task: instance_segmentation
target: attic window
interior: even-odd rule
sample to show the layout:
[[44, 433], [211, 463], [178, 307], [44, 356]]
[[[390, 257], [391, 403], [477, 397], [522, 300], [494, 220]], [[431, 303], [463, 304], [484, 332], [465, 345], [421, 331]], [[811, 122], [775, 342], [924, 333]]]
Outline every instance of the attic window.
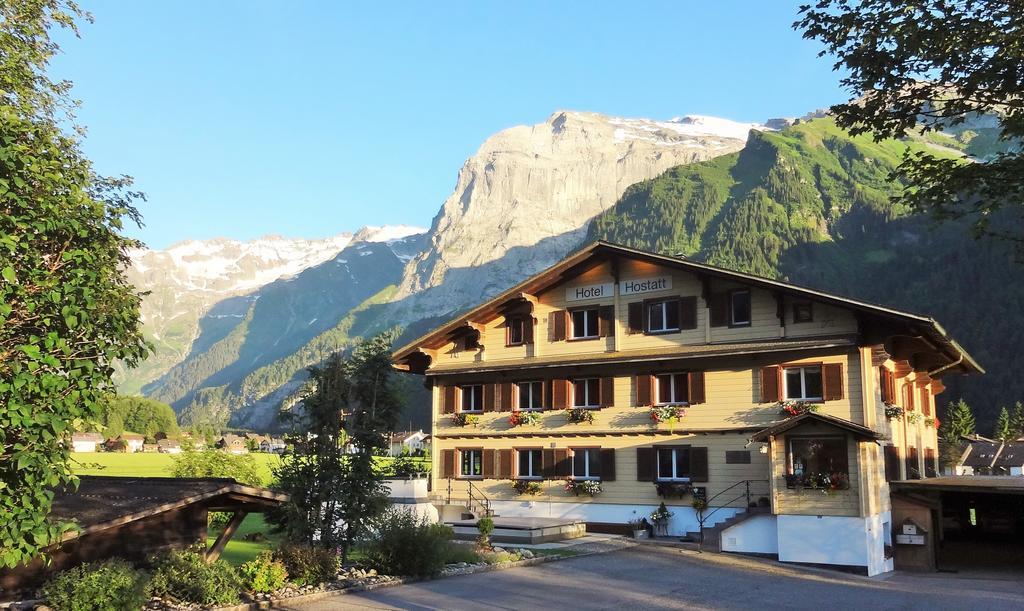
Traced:
[[524, 318], [520, 316], [507, 318], [506, 329], [506, 344], [510, 346], [524, 344], [525, 328], [525, 322]]
[[751, 292], [747, 289], [742, 289], [733, 291], [729, 293], [729, 326], [736, 327], [750, 326], [751, 322]]
[[796, 302], [793, 305], [793, 323], [807, 323], [813, 321], [813, 311], [812, 302], [806, 301]]

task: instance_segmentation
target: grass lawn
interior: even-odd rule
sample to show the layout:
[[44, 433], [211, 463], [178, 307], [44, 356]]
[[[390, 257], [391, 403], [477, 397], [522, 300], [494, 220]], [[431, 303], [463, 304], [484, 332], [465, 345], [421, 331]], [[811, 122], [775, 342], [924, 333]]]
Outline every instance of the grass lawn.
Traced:
[[[265, 522], [262, 515], [254, 513], [247, 516], [233, 537], [228, 543], [220, 557], [236, 567], [256, 557], [261, 551], [273, 549], [280, 540], [280, 536], [271, 532], [269, 526]], [[267, 538], [262, 541], [254, 542], [242, 540], [244, 536], [256, 532], [262, 532]], [[220, 532], [210, 530], [207, 542], [207, 547], [212, 546]]]
[[[123, 476], [172, 477], [173, 459], [175, 455], [158, 453], [133, 453], [101, 452], [99, 453], [73, 453], [71, 458], [75, 461], [74, 470], [77, 475], [98, 475]], [[277, 454], [253, 453], [252, 455], [260, 469], [261, 474], [268, 483], [271, 479], [271, 469], [281, 461]]]

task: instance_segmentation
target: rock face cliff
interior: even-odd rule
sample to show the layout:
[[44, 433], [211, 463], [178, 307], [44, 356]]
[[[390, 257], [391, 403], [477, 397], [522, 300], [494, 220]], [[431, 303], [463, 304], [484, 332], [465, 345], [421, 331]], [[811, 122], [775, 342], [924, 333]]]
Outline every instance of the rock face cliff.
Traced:
[[406, 323], [451, 312], [495, 293], [561, 259], [585, 238], [588, 221], [614, 204], [629, 185], [656, 176], [671, 167], [701, 161], [742, 149], [750, 129], [758, 126], [709, 117], [690, 116], [664, 121], [618, 118], [593, 113], [557, 112], [542, 124], [509, 128], [490, 137], [459, 171], [456, 189], [441, 207], [430, 228], [428, 248], [407, 265], [391, 311], [396, 319]]

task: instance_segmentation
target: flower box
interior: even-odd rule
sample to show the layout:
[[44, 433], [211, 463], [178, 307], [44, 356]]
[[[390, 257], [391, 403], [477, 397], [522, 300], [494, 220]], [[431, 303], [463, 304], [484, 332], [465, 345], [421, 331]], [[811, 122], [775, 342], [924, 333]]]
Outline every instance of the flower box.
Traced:
[[837, 473], [806, 473], [798, 475], [790, 474], [785, 475], [787, 488], [796, 490], [809, 489], [820, 490], [824, 493], [829, 494], [842, 490], [847, 490], [850, 486], [849, 478], [848, 474], [835, 472]]
[[885, 403], [884, 408], [884, 412], [887, 419], [892, 420], [897, 419], [903, 416], [905, 412], [903, 408], [895, 404]]
[[602, 491], [601, 484], [599, 480], [567, 480], [565, 486], [565, 490], [572, 493], [576, 496], [583, 494], [593, 497]]
[[511, 427], [526, 426], [534, 426], [540, 423], [541, 419], [541, 414], [529, 411], [513, 411], [509, 417], [509, 423]]
[[655, 425], [665, 422], [669, 425], [670, 433], [674, 428], [675, 424], [685, 416], [685, 409], [689, 405], [686, 403], [671, 404], [651, 407], [649, 412], [650, 418]]
[[521, 479], [513, 482], [512, 487], [517, 494], [525, 496], [533, 496], [541, 494], [542, 490], [541, 482]]
[[594, 411], [588, 408], [578, 407], [580, 408], [567, 408], [566, 411], [567, 422], [571, 424], [578, 424], [585, 423], [590, 424], [594, 422], [595, 418]]
[[906, 422], [909, 424], [917, 424], [921, 419], [920, 413], [916, 412], [908, 412], [906, 415]]
[[692, 485], [688, 482], [656, 482], [655, 485], [657, 493], [659, 497], [668, 499], [675, 498], [681, 499], [692, 492]]
[[470, 426], [478, 426], [481, 416], [473, 414], [467, 414], [462, 412], [453, 413], [451, 421], [453, 425], [461, 427]]
[[821, 407], [820, 405], [798, 400], [784, 400], [778, 402], [779, 414], [785, 417], [790, 418], [802, 415], [806, 413], [810, 413], [819, 411]]

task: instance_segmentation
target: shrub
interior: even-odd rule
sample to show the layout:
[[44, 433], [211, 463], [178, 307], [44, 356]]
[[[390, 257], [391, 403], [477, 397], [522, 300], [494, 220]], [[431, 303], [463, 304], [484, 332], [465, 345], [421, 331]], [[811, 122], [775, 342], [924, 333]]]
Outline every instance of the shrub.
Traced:
[[463, 562], [470, 564], [474, 564], [481, 561], [480, 554], [471, 546], [467, 544], [462, 544], [451, 542], [447, 547], [445, 558], [445, 564], [453, 564]]
[[231, 520], [233, 514], [229, 512], [216, 512], [212, 511], [208, 513], [208, 528], [211, 530], [223, 530]]
[[450, 542], [454, 533], [450, 527], [440, 524], [434, 524], [425, 518], [419, 518], [411, 511], [400, 509], [392, 509], [384, 514], [374, 526], [375, 536], [363, 546], [367, 565], [381, 573], [391, 575], [435, 576], [444, 568], [450, 554]]
[[148, 588], [149, 594], [181, 601], [205, 605], [219, 605], [236, 603], [243, 583], [233, 566], [223, 560], [207, 564], [201, 551], [193, 549], [171, 551], [153, 559], [154, 573]]
[[402, 477], [419, 476], [429, 474], [430, 470], [429, 466], [422, 460], [416, 460], [407, 455], [403, 455], [393, 461], [391, 470], [395, 476]]
[[245, 586], [250, 592], [259, 593], [266, 593], [273, 592], [283, 587], [289, 575], [283, 563], [274, 559], [270, 551], [263, 551], [254, 559], [243, 564], [239, 569]]
[[286, 544], [279, 547], [272, 556], [283, 564], [291, 581], [298, 585], [314, 585], [335, 580], [339, 567], [338, 555], [332, 550], [294, 544]]
[[141, 608], [147, 600], [145, 589], [148, 576], [125, 561], [117, 558], [95, 563], [84, 564], [58, 573], [43, 586], [41, 593], [51, 607], [59, 611], [116, 611], [129, 610], [134, 611]]
[[477, 540], [479, 546], [485, 548], [490, 548], [490, 542], [489, 537], [494, 529], [494, 521], [489, 517], [484, 517], [477, 521], [477, 528], [480, 533]]

